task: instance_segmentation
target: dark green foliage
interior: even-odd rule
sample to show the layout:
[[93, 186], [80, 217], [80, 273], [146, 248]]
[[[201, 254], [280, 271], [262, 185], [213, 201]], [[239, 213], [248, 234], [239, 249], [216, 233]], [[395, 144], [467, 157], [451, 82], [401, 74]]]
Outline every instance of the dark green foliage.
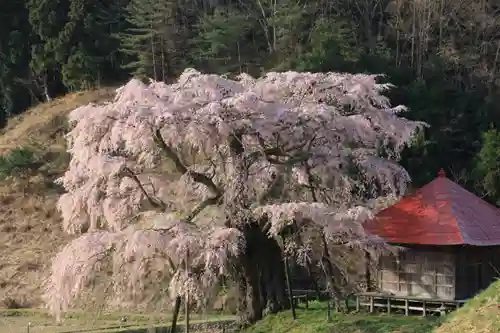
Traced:
[[500, 133], [497, 129], [493, 128], [483, 133], [483, 145], [477, 157], [476, 170], [478, 179], [482, 179], [481, 185], [482, 185], [480, 189], [484, 191], [488, 196], [490, 198], [498, 204], [500, 204]]
[[27, 65], [29, 61], [30, 47], [30, 38], [31, 28], [28, 21], [28, 13], [24, 5], [24, 0], [0, 1], [0, 128], [4, 126], [7, 117], [19, 110], [29, 106], [30, 100], [27, 88], [26, 90], [18, 80], [27, 75]]
[[246, 41], [251, 33], [253, 26], [257, 23], [251, 17], [236, 8], [227, 6], [229, 7], [216, 8], [213, 13], [203, 15], [200, 20], [197, 26], [198, 34], [192, 41], [196, 46], [194, 55], [200, 59], [206, 59], [204, 62], [207, 67], [218, 73], [237, 72], [248, 71], [248, 67], [252, 66], [252, 45]]
[[15, 176], [22, 175], [37, 169], [40, 165], [36, 155], [35, 151], [29, 148], [23, 147], [14, 149], [4, 156], [0, 156], [0, 180], [10, 176]]

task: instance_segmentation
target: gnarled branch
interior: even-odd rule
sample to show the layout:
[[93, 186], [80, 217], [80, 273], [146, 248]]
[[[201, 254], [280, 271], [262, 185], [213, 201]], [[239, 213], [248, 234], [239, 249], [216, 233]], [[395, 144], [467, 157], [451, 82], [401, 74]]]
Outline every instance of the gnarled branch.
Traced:
[[178, 172], [182, 174], [188, 174], [195, 182], [200, 183], [206, 186], [215, 196], [222, 195], [222, 191], [209, 177], [202, 173], [196, 172], [188, 169], [180, 159], [179, 157], [171, 147], [167, 145], [161, 134], [160, 129], [156, 129], [154, 132], [154, 140], [159, 146], [165, 154], [174, 164]]
[[223, 192], [207, 175], [197, 172], [188, 169], [171, 147], [167, 145], [161, 134], [160, 129], [154, 130], [154, 139], [165, 154], [174, 164], [178, 172], [182, 174], [187, 174], [196, 182], [204, 185], [212, 192], [213, 196], [204, 200], [194, 208], [194, 209], [185, 219], [186, 222], [190, 222], [207, 207], [218, 203], [222, 197]]
[[141, 182], [137, 176], [130, 168], [126, 167], [125, 169], [124, 167], [125, 176], [130, 178], [131, 179], [136, 183], [143, 194], [147, 199], [150, 204], [155, 208], [159, 208], [162, 212], [166, 210], [166, 204], [160, 199], [156, 197], [153, 197], [150, 195], [148, 193]]
[[190, 214], [184, 219], [186, 222], [190, 222], [207, 207], [212, 205], [216, 205], [220, 200], [222, 197], [222, 195], [218, 195], [220, 196], [216, 196], [208, 198], [204, 200], [196, 206]]

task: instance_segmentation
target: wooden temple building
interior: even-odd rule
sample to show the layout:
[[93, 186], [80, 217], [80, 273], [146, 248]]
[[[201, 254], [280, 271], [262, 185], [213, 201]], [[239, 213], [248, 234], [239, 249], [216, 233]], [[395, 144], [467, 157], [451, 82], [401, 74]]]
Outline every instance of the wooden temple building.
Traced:
[[442, 169], [437, 178], [411, 195], [405, 197], [393, 206], [379, 212], [374, 220], [368, 222], [365, 226], [366, 230], [381, 237], [391, 244], [399, 246], [397, 254], [379, 258], [377, 269], [369, 274], [371, 289], [361, 295], [366, 302], [360, 305], [368, 305], [372, 311], [377, 307], [385, 307], [389, 311], [394, 307], [405, 310], [406, 314], [413, 310], [422, 311], [424, 315], [430, 311], [436, 311], [450, 306], [457, 307], [493, 282], [500, 275], [500, 210], [476, 196], [446, 177]]

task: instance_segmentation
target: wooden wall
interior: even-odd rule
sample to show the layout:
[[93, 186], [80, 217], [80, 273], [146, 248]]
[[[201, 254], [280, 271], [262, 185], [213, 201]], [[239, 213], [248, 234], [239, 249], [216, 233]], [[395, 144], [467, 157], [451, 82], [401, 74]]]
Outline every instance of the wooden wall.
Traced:
[[[440, 247], [434, 246], [420, 246], [414, 245], [410, 247], [404, 246], [397, 256], [388, 256], [380, 258], [378, 264], [372, 261], [372, 269], [369, 275], [372, 280], [370, 284], [376, 288], [370, 291], [391, 294], [397, 296], [432, 299], [453, 300], [462, 300], [472, 297], [500, 277], [500, 247], [444, 246]], [[313, 289], [312, 281], [304, 268], [294, 270], [294, 289]], [[366, 264], [365, 258], [358, 255], [354, 269], [358, 275], [350, 277], [366, 287], [366, 276], [365, 272]], [[316, 272], [315, 276], [318, 280], [319, 288], [324, 289], [326, 284], [322, 280], [323, 274]]]
[[455, 297], [455, 253], [447, 248], [443, 249], [428, 247], [415, 247], [413, 248], [405, 248], [399, 252], [397, 256], [387, 256], [380, 259], [376, 285], [380, 291], [398, 296], [412, 297], [419, 298], [453, 300]]

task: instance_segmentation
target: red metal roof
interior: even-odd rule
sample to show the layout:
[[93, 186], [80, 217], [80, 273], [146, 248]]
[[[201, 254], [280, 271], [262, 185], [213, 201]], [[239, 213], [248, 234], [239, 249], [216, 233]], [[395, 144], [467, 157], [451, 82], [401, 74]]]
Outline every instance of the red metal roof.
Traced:
[[365, 227], [368, 231], [381, 237], [391, 243], [439, 245], [456, 245], [465, 244], [479, 246], [500, 245], [500, 210], [486, 202], [447, 178], [442, 169], [437, 178], [417, 191], [415, 194], [405, 197], [396, 204], [380, 212], [375, 219], [367, 223]]

